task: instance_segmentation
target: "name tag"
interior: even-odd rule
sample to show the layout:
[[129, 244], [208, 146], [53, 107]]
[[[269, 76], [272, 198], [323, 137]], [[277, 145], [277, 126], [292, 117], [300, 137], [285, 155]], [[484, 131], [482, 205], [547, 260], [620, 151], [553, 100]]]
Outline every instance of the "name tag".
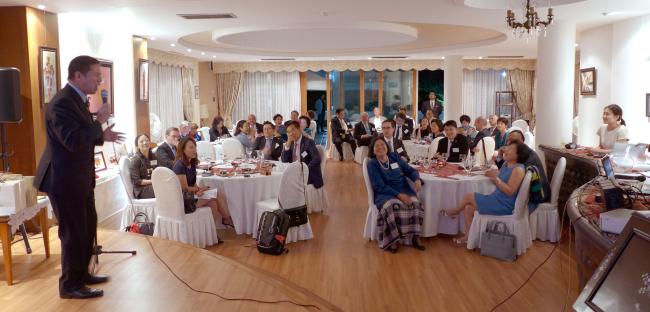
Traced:
[[307, 156], [307, 154], [305, 150], [301, 155], [303, 158]]
[[397, 153], [402, 153], [403, 152], [403, 148], [399, 147], [401, 148], [399, 148], [395, 151], [397, 151]]
[[391, 169], [398, 169], [399, 167], [398, 163], [392, 163], [391, 165]]
[[405, 129], [404, 132], [404, 134], [408, 134], [409, 130], [407, 129]]
[[150, 162], [151, 166], [157, 166], [157, 160], [151, 160]]
[[452, 148], [452, 151], [456, 153], [460, 152], [459, 148]]

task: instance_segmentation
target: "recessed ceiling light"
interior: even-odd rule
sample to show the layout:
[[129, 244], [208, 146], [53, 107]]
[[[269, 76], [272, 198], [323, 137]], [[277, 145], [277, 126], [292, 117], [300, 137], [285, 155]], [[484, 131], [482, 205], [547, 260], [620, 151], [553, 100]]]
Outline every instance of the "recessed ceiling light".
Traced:
[[335, 58], [332, 58], [332, 60], [335, 60]]
[[408, 60], [410, 58], [407, 57], [404, 59]]
[[482, 59], [482, 56], [479, 56], [479, 59]]
[[38, 5], [37, 8], [41, 10], [44, 10], [46, 7], [43, 5]]
[[189, 49], [188, 48], [188, 52], [191, 52], [193, 50]]
[[445, 59], [444, 55], [442, 58], [443, 59]]
[[201, 55], [205, 55], [204, 51], [203, 53], [202, 51]]
[[371, 60], [373, 58], [369, 57], [368, 56], [368, 60]]
[[321, 12], [321, 14], [324, 18], [325, 17], [330, 15], [330, 12]]
[[575, 47], [578, 47], [578, 44], [576, 42]]
[[617, 12], [604, 12], [602, 13], [601, 13], [604, 17], [610, 15], [619, 13]]
[[174, 47], [175, 47], [175, 44], [172, 43], [171, 46]]
[[213, 55], [213, 58], [216, 58], [216, 55]]
[[149, 39], [154, 41], [157, 39], [154, 37], [152, 37]]
[[259, 59], [259, 61], [262, 61], [262, 59]]

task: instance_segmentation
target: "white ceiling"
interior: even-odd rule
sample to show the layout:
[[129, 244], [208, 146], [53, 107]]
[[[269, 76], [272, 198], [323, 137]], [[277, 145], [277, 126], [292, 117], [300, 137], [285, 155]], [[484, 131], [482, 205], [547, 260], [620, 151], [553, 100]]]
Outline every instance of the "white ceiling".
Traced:
[[[203, 61], [231, 61], [238, 62], [257, 61], [261, 58], [286, 57], [288, 53], [273, 51], [284, 46], [294, 49], [286, 32], [278, 33], [277, 29], [287, 25], [307, 25], [313, 29], [319, 25], [352, 24], [363, 22], [382, 24], [441, 24], [477, 27], [508, 34], [504, 24], [505, 12], [510, 5], [520, 18], [522, 0], [334, 0], [325, 1], [305, 0], [241, 0], [235, 1], [213, 0], [180, 1], [176, 0], [0, 0], [0, 6], [26, 5], [34, 7], [45, 5], [47, 11], [65, 15], [60, 18], [77, 18], [82, 23], [108, 30], [117, 28], [139, 36], [157, 39], [148, 41], [149, 47], [188, 55]], [[408, 55], [397, 49], [392, 52], [390, 48], [410, 39], [402, 32], [384, 32], [386, 40], [376, 46], [371, 42], [383, 37], [382, 33], [372, 30], [354, 29], [342, 36], [340, 30], [321, 33], [289, 29], [298, 39], [321, 38], [336, 51], [351, 47], [361, 47], [368, 52], [336, 53], [336, 60], [356, 60], [378, 55], [407, 56], [412, 59], [438, 59], [445, 55], [463, 55], [467, 58], [492, 55], [521, 55], [527, 58], [536, 58], [536, 41], [504, 39], [478, 40], [471, 44], [438, 46], [434, 49], [408, 49]], [[579, 33], [587, 29], [638, 16], [650, 14], [650, 0], [551, 0], [556, 21], [571, 20], [577, 23]], [[256, 29], [257, 41], [246, 41], [251, 39], [235, 32], [227, 43], [236, 45], [238, 49], [213, 49], [191, 44], [180, 38], [203, 33], [212, 41], [210, 34], [228, 29]], [[239, 18], [219, 20], [184, 20], [176, 14], [232, 13]], [[333, 56], [325, 52], [315, 53], [301, 50], [290, 54], [300, 60], [330, 60]], [[468, 27], [463, 29], [446, 30], [445, 36], [465, 35], [473, 29]], [[266, 38], [258, 34], [267, 34], [285, 42], [268, 41], [260, 47], [259, 40]], [[429, 41], [436, 41], [431, 35], [420, 32], [416, 35], [421, 39], [426, 35]], [[540, 5], [548, 6], [549, 0], [539, 0]], [[364, 38], [355, 42], [355, 34]], [[542, 7], [539, 12], [546, 12], [547, 7]], [[328, 12], [329, 16], [323, 16], [321, 12]], [[604, 16], [600, 13], [617, 13]]]

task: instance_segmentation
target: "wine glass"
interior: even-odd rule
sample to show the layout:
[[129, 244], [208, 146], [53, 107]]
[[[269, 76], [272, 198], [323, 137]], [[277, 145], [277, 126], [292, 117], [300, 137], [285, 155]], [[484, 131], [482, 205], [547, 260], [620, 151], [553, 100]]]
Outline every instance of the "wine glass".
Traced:
[[444, 162], [446, 163], [448, 159], [449, 155], [448, 153], [443, 153], [442, 156], [443, 163]]
[[425, 158], [423, 164], [424, 169], [426, 170], [430, 167], [430, 163], [428, 158]]
[[464, 166], [466, 155], [464, 154], [460, 154], [459, 157], [461, 164], [462, 165]]

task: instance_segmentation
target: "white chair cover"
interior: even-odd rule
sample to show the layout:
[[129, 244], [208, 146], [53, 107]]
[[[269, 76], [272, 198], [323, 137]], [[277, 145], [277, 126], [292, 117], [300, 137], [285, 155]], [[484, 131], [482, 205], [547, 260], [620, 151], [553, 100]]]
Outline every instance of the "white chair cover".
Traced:
[[528, 132], [529, 131], [529, 127], [527, 122], [524, 120], [520, 119], [513, 122], [512, 127], [517, 127], [521, 129], [522, 131], [522, 133]]
[[445, 137], [437, 137], [439, 138], [435, 138], [430, 145], [428, 151], [428, 158], [431, 159], [436, 154], [440, 140], [444, 138]]
[[200, 128], [202, 139], [202, 141], [205, 141], [210, 142], [210, 138], [209, 129], [211, 128], [207, 127], [204, 127]]
[[310, 124], [309, 130], [310, 128], [311, 132], [311, 139], [314, 140], [316, 135], [317, 125], [316, 121], [312, 120]]
[[524, 135], [524, 142], [527, 146], [533, 150], [535, 150], [535, 140], [533, 134], [530, 132], [525, 132]]
[[358, 146], [355, 152], [355, 155], [354, 159], [356, 163], [362, 164], [364, 160], [364, 159], [368, 157], [369, 149], [369, 147], [367, 146]]
[[244, 155], [244, 148], [240, 141], [236, 139], [232, 138], [227, 138], [229, 139], [224, 140], [222, 144], [222, 150], [225, 154], [228, 159], [233, 159], [237, 157], [237, 156]]
[[527, 248], [532, 244], [532, 238], [528, 218], [526, 214], [528, 210], [528, 204], [530, 188], [531, 173], [527, 172], [522, 182], [516, 199], [514, 211], [512, 215], [503, 216], [481, 215], [477, 210], [474, 214], [474, 218], [470, 227], [467, 245], [467, 249], [473, 249], [480, 246], [481, 237], [487, 228], [489, 224], [495, 221], [499, 221], [505, 223], [509, 233], [516, 235], [517, 255], [525, 253]]
[[124, 156], [119, 161], [119, 166], [121, 178], [127, 194], [128, 201], [122, 216], [121, 229], [123, 229], [132, 223], [136, 214], [140, 212], [145, 212], [150, 221], [155, 223], [157, 215], [156, 200], [154, 199], [136, 199], [134, 195], [133, 186], [131, 179], [129, 170], [130, 160], [128, 157]]
[[158, 167], [153, 171], [152, 180], [158, 208], [158, 215], [156, 219], [156, 225], [154, 229], [154, 236], [179, 242], [201, 248], [218, 243], [216, 228], [210, 207], [201, 207], [191, 214], [185, 214], [180, 183], [177, 176], [169, 169], [165, 167]]
[[519, 127], [514, 126], [509, 128], [508, 127], [507, 132], [510, 132], [514, 130], [518, 130], [522, 132], [523, 133], [524, 133], [523, 129], [522, 129]]
[[[328, 123], [328, 131], [330, 139], [329, 142], [329, 157], [335, 161], [339, 161], [340, 156], [338, 151], [334, 145], [333, 141], [333, 137], [334, 137], [331, 132], [331, 123]], [[350, 159], [354, 159], [355, 156], [353, 152], [350, 144], [346, 142], [345, 141], [342, 145], [343, 155], [344, 160]]]
[[529, 216], [531, 232], [534, 239], [538, 239], [542, 241], [546, 241], [555, 242], [559, 240], [560, 236], [560, 223], [557, 204], [559, 193], [566, 167], [566, 160], [563, 156], [557, 163], [550, 186], [551, 188], [551, 198], [550, 202], [541, 203], [535, 211]]
[[[266, 211], [273, 211], [281, 208], [278, 202], [282, 203], [282, 208], [287, 209], [304, 205], [306, 201], [303, 188], [307, 185], [309, 172], [306, 163], [294, 162], [287, 167], [282, 176], [279, 193], [279, 198], [274, 198], [256, 203], [256, 217], [254, 221], [254, 227], [253, 238], [257, 238], [257, 231], [262, 213]], [[289, 243], [294, 241], [310, 239], [314, 237], [309, 220], [306, 224], [290, 228], [285, 243]], [[302, 165], [302, 174], [301, 171], [301, 163]]]
[[[330, 206], [329, 201], [327, 193], [325, 187], [323, 187], [316, 189], [313, 184], [308, 184], [306, 189], [307, 203], [307, 209], [308, 213], [317, 212], [322, 212]], [[326, 162], [327, 160], [326, 156], [326, 152], [323, 146], [317, 144], [317, 148], [321, 159], [321, 174], [324, 175]]]
[[[491, 137], [484, 137], [483, 142], [479, 142], [479, 144], [477, 144], [478, 152], [475, 152], [476, 163], [482, 165], [487, 164], [491, 160], [494, 153], [495, 147], [495, 142], [493, 138]], [[483, 146], [485, 143], [485, 155], [489, 158], [486, 160], [482, 151], [483, 151], [484, 146]]]
[[239, 122], [239, 121], [243, 121], [241, 120], [237, 121], [237, 122], [232, 124], [231, 135], [233, 134], [236, 129], [237, 125]]
[[378, 210], [374, 202], [374, 190], [371, 184], [368, 172], [367, 165], [371, 158], [365, 158], [362, 165], [363, 167], [363, 172], [364, 180], [366, 185], [368, 196], [368, 201], [369, 207], [367, 215], [366, 222], [364, 230], [364, 238], [368, 238], [370, 240], [377, 239], [378, 232], [377, 227], [377, 220]]
[[216, 160], [216, 152], [214, 146], [208, 141], [201, 141], [197, 142], [197, 157], [200, 159], [203, 155], [203, 157], [208, 158], [212, 160]]
[[356, 113], [351, 115], [350, 120], [352, 122], [359, 122], [360, 120], [360, 114], [359, 114]]

